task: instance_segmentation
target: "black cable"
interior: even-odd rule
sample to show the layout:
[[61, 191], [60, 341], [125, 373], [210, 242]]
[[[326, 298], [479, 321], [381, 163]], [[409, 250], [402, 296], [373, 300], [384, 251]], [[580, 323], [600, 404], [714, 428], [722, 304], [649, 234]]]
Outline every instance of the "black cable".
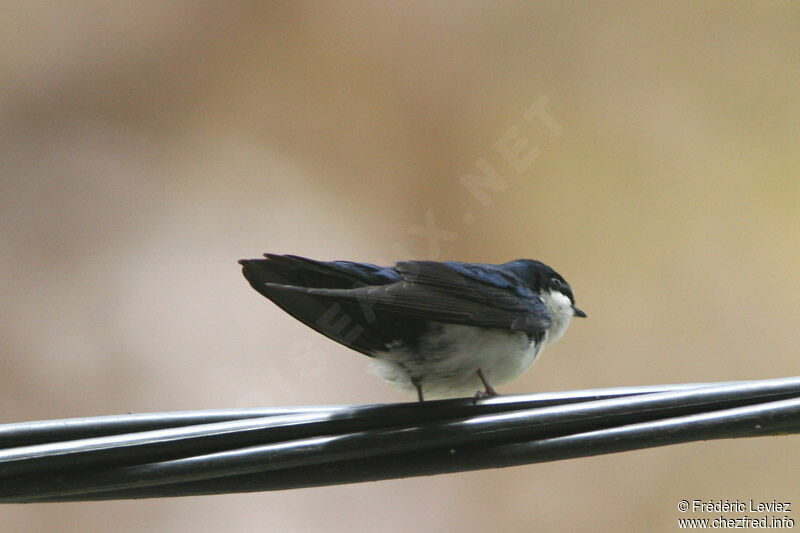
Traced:
[[[172, 428], [262, 417], [309, 413], [328, 413], [349, 418], [362, 414], [375, 415], [384, 412], [391, 417], [409, 409], [418, 414], [422, 413], [424, 409], [435, 409], [438, 414], [446, 414], [449, 408], [459, 409], [468, 408], [472, 414], [494, 412], [508, 408], [523, 406], [529, 407], [571, 403], [612, 397], [629, 396], [674, 390], [681, 390], [711, 385], [705, 383], [652, 386], [624, 387], [576, 391], [541, 393], [526, 395], [508, 395], [482, 399], [477, 405], [472, 399], [462, 399], [426, 402], [423, 407], [417, 403], [409, 404], [346, 406], [283, 407], [256, 409], [229, 409], [116, 415], [15, 423], [0, 425], [0, 450], [12, 447]], [[732, 385], [740, 382], [726, 382]]]
[[800, 377], [760, 381], [625, 388], [489, 398], [481, 400], [464, 399], [405, 404], [169, 413], [12, 424], [0, 427], [0, 502], [63, 501], [153, 497], [284, 489], [518, 465], [699, 440], [799, 432], [800, 424]]

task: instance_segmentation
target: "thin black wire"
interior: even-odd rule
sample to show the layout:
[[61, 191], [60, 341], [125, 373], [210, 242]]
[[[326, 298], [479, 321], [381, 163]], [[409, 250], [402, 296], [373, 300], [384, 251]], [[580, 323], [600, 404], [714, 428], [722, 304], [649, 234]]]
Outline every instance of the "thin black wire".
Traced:
[[625, 388], [489, 398], [484, 400], [463, 399], [407, 404], [215, 411], [130, 415], [0, 425], [0, 502], [72, 501], [173, 496], [284, 489], [501, 467], [623, 451], [707, 439], [746, 437], [800, 432], [800, 377], [757, 381]]

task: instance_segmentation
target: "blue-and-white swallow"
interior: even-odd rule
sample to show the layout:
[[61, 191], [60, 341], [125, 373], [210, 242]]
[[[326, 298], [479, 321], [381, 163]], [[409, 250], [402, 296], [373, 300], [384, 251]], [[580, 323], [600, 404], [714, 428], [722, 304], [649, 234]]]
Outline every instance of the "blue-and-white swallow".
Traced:
[[393, 267], [346, 261], [323, 262], [290, 255], [265, 254], [265, 259], [240, 260], [244, 275], [252, 287], [295, 318], [326, 336], [373, 359], [372, 371], [395, 387], [423, 398], [442, 398], [496, 393], [494, 387], [514, 380], [530, 367], [545, 347], [563, 336], [573, 316], [586, 317], [585, 313], [575, 306], [573, 291], [565, 279], [547, 265], [535, 260], [520, 259], [499, 265], [461, 262], [401, 261]]

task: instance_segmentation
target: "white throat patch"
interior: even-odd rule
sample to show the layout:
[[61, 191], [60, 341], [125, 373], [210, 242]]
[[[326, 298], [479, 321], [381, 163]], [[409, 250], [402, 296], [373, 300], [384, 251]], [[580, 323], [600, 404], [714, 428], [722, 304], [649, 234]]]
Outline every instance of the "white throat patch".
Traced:
[[543, 291], [539, 295], [551, 314], [552, 322], [545, 338], [545, 344], [552, 344], [561, 338], [565, 333], [571, 319], [574, 315], [574, 311], [570, 300], [567, 296], [560, 292], [555, 290]]

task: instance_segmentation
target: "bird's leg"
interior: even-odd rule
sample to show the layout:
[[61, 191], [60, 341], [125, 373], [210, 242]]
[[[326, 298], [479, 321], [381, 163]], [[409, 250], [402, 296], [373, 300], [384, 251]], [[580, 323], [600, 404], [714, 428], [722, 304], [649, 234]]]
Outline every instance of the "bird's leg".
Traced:
[[415, 378], [411, 378], [411, 381], [417, 391], [419, 403], [424, 401], [423, 397], [423, 393], [421, 383], [421, 378], [417, 377]]
[[496, 396], [499, 394], [495, 390], [488, 382], [481, 369], [477, 369], [477, 374], [483, 384], [485, 388], [485, 396]]

